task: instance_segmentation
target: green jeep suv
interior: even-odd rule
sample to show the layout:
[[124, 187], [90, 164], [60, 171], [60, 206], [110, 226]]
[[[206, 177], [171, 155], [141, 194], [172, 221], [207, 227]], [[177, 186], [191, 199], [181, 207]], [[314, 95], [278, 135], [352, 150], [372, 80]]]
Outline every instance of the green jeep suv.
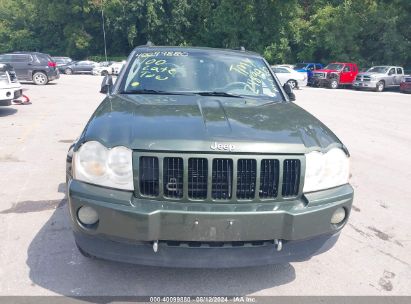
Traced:
[[282, 87], [266, 61], [259, 54], [243, 51], [203, 48], [163, 47], [148, 45], [135, 48], [114, 84], [110, 75], [103, 80], [101, 92], [108, 94], [90, 119], [79, 138], [70, 148], [67, 158], [67, 177], [69, 208], [76, 244], [84, 256], [142, 264], [177, 267], [234, 267], [300, 261], [325, 251], [333, 246], [348, 218], [353, 200], [353, 190], [349, 183], [349, 154], [345, 146], [324, 124], [292, 102], [295, 97], [288, 85]]

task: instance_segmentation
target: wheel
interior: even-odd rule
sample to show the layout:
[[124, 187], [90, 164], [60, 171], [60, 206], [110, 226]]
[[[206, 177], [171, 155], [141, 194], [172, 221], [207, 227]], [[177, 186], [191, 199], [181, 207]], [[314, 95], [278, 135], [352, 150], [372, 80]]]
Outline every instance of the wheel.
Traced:
[[48, 83], [48, 79], [47, 75], [43, 72], [35, 72], [32, 77], [33, 82], [37, 85], [46, 85]]
[[298, 85], [296, 81], [294, 80], [288, 80], [287, 82], [291, 87], [292, 89], [296, 89]]
[[64, 70], [65, 74], [69, 75], [73, 74], [73, 70], [71, 68], [67, 68]]
[[76, 243], [76, 247], [77, 247], [81, 255], [87, 258], [93, 259], [96, 258], [92, 255], [91, 255], [85, 251]]
[[332, 79], [334, 80], [331, 80], [330, 84], [330, 88], [333, 89], [337, 89], [339, 85], [337, 80], [336, 79]]
[[104, 70], [101, 72], [101, 76], [107, 76], [108, 75], [108, 71]]
[[385, 86], [385, 85], [384, 81], [379, 81], [376, 86], [376, 89], [374, 89], [378, 92], [382, 92], [384, 90]]

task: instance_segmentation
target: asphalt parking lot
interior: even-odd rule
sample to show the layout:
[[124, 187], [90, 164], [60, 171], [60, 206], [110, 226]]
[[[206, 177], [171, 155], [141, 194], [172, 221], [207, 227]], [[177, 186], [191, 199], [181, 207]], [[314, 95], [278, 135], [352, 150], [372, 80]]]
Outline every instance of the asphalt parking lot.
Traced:
[[411, 295], [411, 189], [410, 185], [411, 175], [411, 96], [392, 91], [382, 93], [306, 88], [296, 91], [297, 99], [296, 103], [318, 117], [339, 136], [351, 152], [351, 182], [356, 192], [350, 220], [335, 247], [326, 253], [303, 262], [261, 267], [214, 270], [161, 268], [137, 266], [83, 258], [75, 247], [70, 228], [65, 197], [65, 156], [70, 143], [79, 135], [88, 119], [103, 97], [98, 91], [102, 77], [81, 75], [70, 76], [62, 75], [61, 79], [47, 86], [23, 85], [33, 104], [0, 108], [0, 233], [2, 237], [0, 247], [0, 295], [65, 295], [70, 296], [93, 295], [334, 295]]

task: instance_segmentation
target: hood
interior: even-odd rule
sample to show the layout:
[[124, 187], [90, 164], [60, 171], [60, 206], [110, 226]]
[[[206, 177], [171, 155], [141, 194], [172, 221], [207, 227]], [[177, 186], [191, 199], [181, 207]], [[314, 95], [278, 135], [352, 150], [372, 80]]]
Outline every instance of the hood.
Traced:
[[331, 146], [337, 145], [343, 146], [337, 137], [322, 123], [310, 114], [293, 103], [273, 103], [265, 101], [250, 99], [210, 97], [200, 96], [116, 95], [107, 97], [101, 104], [91, 118], [75, 148], [85, 141], [96, 140], [108, 147], [122, 145], [133, 149], [171, 151], [201, 151], [212, 152], [210, 147], [220, 143], [234, 146], [231, 152], [256, 153], [305, 153], [310, 150], [324, 150]]

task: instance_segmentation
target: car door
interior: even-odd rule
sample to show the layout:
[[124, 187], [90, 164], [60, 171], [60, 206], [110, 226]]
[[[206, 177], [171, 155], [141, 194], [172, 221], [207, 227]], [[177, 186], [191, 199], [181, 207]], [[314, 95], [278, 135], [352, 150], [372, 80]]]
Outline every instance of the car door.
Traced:
[[13, 67], [16, 73], [18, 79], [23, 80], [31, 80], [32, 71], [33, 69], [33, 59], [31, 55], [27, 54], [10, 54], [10, 63]]
[[393, 86], [395, 83], [396, 71], [394, 67], [393, 67], [391, 68], [390, 68], [387, 74], [386, 80], [385, 81], [385, 85], [388, 86]]
[[396, 70], [396, 74], [394, 78], [394, 85], [399, 86], [404, 75], [403, 69], [397, 67]]
[[345, 64], [340, 74], [340, 83], [351, 83], [350, 79], [352, 78], [352, 69], [351, 65], [347, 64]]
[[86, 71], [86, 64], [88, 64], [84, 61], [79, 61], [74, 64], [73, 69], [76, 73], [77, 72], [81, 73]]

